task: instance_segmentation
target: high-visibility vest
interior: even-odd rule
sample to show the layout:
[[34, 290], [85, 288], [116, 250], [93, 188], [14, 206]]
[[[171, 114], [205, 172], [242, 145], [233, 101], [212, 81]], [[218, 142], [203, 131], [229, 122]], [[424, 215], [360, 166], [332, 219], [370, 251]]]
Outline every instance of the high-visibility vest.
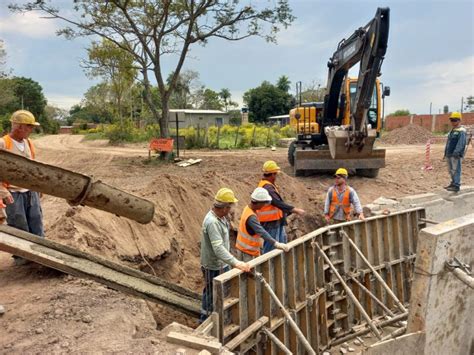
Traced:
[[[5, 150], [7, 150], [11, 151], [13, 148], [13, 140], [8, 134], [2, 137], [5, 143]], [[26, 142], [27, 140], [31, 155], [31, 159], [35, 159], [35, 149], [33, 144], [31, 140], [29, 139], [26, 139]], [[2, 185], [6, 188], [7, 188], [11, 185], [6, 182], [2, 182]]]
[[345, 217], [347, 221], [351, 220], [351, 211], [352, 211], [351, 207], [350, 198], [350, 189], [347, 185], [341, 202], [338, 198], [338, 196], [337, 191], [335, 186], [334, 186], [331, 191], [332, 195], [331, 202], [329, 209], [329, 218], [333, 218], [337, 208], [339, 207], [343, 209], [345, 216]]
[[[269, 204], [258, 210], [257, 211], [257, 217], [260, 223], [261, 222], [265, 222], [276, 221], [282, 219], [284, 215], [282, 210], [275, 206], [271, 204]], [[274, 187], [275, 190], [279, 197], [281, 198], [281, 197], [278, 190], [276, 186], [269, 181], [264, 179], [263, 179], [259, 182], [258, 187], [263, 187], [268, 184], [269, 184]]]
[[259, 234], [250, 235], [246, 227], [246, 223], [249, 217], [256, 214], [250, 207], [246, 206], [243, 211], [240, 219], [236, 242], [236, 248], [245, 253], [254, 256], [259, 256], [260, 252], [261, 238]]

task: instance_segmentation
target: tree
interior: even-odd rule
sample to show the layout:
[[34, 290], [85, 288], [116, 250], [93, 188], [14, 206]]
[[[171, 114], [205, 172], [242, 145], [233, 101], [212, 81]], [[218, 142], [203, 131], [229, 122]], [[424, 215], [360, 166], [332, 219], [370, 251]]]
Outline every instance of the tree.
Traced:
[[278, 79], [276, 86], [281, 90], [285, 92], [288, 92], [290, 88], [291, 82], [290, 82], [288, 77], [284, 75]]
[[268, 82], [269, 81], [264, 81], [259, 87], [248, 90], [244, 95], [244, 102], [248, 105], [249, 111], [249, 119], [254, 122], [265, 122], [268, 117], [275, 115], [287, 114], [292, 106], [292, 96], [287, 92], [283, 90], [279, 87]]
[[238, 105], [237, 103], [232, 101], [231, 98], [231, 94], [229, 90], [230, 89], [224, 88], [219, 92], [219, 96], [223, 101], [224, 108], [227, 113], [228, 111], [228, 107], [237, 107]]
[[474, 112], [474, 96], [471, 95], [466, 98], [466, 101], [464, 110], [467, 112]]
[[410, 111], [407, 109], [399, 109], [392, 113], [387, 116], [405, 116], [410, 115]]
[[[159, 121], [161, 136], [169, 137], [169, 128], [168, 117], [170, 96], [174, 89], [186, 58], [191, 47], [196, 44], [205, 45], [212, 37], [235, 41], [254, 36], [264, 37], [268, 41], [275, 41], [275, 36], [282, 26], [286, 28], [294, 19], [287, 0], [278, 0], [265, 7], [253, 1], [201, 0], [111, 0], [107, 1], [85, 0], [75, 3], [74, 10], [78, 13], [78, 17], [69, 16], [50, 5], [44, 0], [36, 0], [23, 5], [10, 5], [9, 8], [14, 11], [38, 11], [51, 18], [64, 20], [69, 26], [58, 32], [70, 38], [81, 36], [97, 36], [107, 39], [133, 56], [141, 71], [146, 101], [154, 117]], [[151, 97], [151, 85], [149, 73], [153, 74], [157, 83], [161, 101], [161, 116]], [[171, 80], [167, 86], [163, 73], [163, 63], [170, 64], [164, 59], [170, 55], [174, 60]]]
[[[169, 107], [176, 109], [184, 109], [192, 107], [191, 103], [192, 99], [191, 97], [192, 91], [197, 89], [196, 85], [198, 85], [199, 73], [195, 71], [189, 70], [185, 70], [179, 75], [175, 85], [175, 88], [170, 97], [170, 103]], [[167, 77], [167, 81], [168, 87], [170, 84], [173, 77], [173, 72]]]
[[134, 66], [134, 59], [131, 54], [123, 50], [112, 42], [104, 38], [101, 43], [93, 42], [90, 48], [88, 48], [88, 61], [84, 63], [84, 67], [87, 73], [90, 77], [100, 77], [106, 80], [109, 84], [109, 90], [112, 95], [115, 102], [114, 110], [121, 122], [123, 117], [124, 95], [129, 92], [137, 75], [137, 70]]
[[[0, 105], [0, 114], [10, 113], [23, 108], [32, 112], [37, 118], [43, 114], [47, 102], [42, 91], [42, 88], [40, 84], [30, 78], [20, 77], [14, 77], [1, 80], [8, 89], [10, 93], [13, 93], [13, 99], [8, 99]], [[0, 94], [0, 103], [2, 100], [3, 94]]]
[[[306, 84], [301, 94], [301, 99], [303, 103], [308, 102], [324, 102], [325, 88], [321, 88], [321, 84], [320, 84], [313, 80], [310, 83]], [[296, 97], [296, 101], [299, 102], [299, 97]]]
[[224, 105], [220, 98], [219, 94], [215, 91], [211, 89], [202, 86], [195, 94], [195, 106], [197, 109], [216, 110], [222, 110]]

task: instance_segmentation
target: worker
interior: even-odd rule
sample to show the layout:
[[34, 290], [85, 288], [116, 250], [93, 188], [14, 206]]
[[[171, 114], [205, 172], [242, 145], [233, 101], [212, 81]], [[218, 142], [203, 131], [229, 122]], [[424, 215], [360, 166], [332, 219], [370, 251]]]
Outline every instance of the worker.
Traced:
[[[279, 243], [287, 243], [287, 235], [285, 229], [285, 225], [287, 224], [286, 217], [290, 214], [294, 213], [300, 216], [304, 215], [305, 211], [288, 204], [282, 198], [278, 189], [275, 184], [277, 176], [281, 169], [274, 161], [266, 161], [263, 166], [263, 176], [258, 185], [268, 191], [272, 199], [270, 204], [257, 211], [258, 220], [268, 233]], [[265, 240], [264, 242], [263, 253], [266, 253], [272, 250], [276, 246], [269, 241]]]
[[[40, 202], [40, 195], [36, 192], [32, 191], [3, 182], [0, 186], [0, 193], [6, 206], [7, 223], [8, 225], [36, 235], [40, 237], [44, 237], [43, 218]], [[25, 157], [31, 159], [35, 159], [35, 150], [32, 141], [28, 138], [32, 132], [34, 127], [40, 125], [35, 119], [34, 115], [30, 112], [25, 110], [20, 110], [13, 113], [10, 119], [11, 125], [11, 132], [0, 139], [0, 149], [4, 149]], [[24, 259], [14, 256], [15, 265], [23, 265], [29, 262]]]
[[451, 183], [444, 188], [449, 191], [457, 192], [460, 190], [461, 182], [461, 172], [462, 158], [464, 157], [467, 141], [467, 133], [465, 128], [461, 124], [462, 115], [458, 112], [453, 112], [450, 116], [450, 120], [452, 128], [448, 135], [445, 150], [444, 157], [447, 158], [448, 168], [451, 178]]
[[230, 240], [229, 236], [230, 224], [227, 218], [233, 205], [238, 201], [235, 197], [234, 192], [228, 188], [221, 188], [216, 194], [213, 206], [205, 217], [202, 225], [200, 261], [205, 283], [202, 299], [202, 305], [200, 319], [201, 323], [213, 312], [213, 289], [212, 280], [219, 275], [229, 270], [231, 266], [246, 272], [250, 272], [250, 267], [247, 263], [237, 260], [230, 252]]
[[239, 258], [244, 261], [248, 261], [262, 254], [260, 249], [262, 240], [269, 243], [274, 247], [289, 252], [289, 246], [283, 243], [276, 241], [263, 227], [258, 220], [257, 215], [258, 211], [263, 207], [270, 204], [272, 200], [272, 198], [267, 190], [258, 186], [251, 194], [251, 201], [244, 209], [240, 219], [238, 232], [236, 242], [236, 247]]
[[347, 170], [343, 168], [339, 168], [334, 175], [335, 179], [335, 184], [329, 188], [327, 193], [324, 210], [325, 218], [327, 222], [339, 223], [351, 220], [352, 210], [351, 204], [354, 208], [355, 212], [360, 220], [364, 220], [365, 219], [360, 201], [356, 192], [353, 188], [347, 185], [348, 174]]

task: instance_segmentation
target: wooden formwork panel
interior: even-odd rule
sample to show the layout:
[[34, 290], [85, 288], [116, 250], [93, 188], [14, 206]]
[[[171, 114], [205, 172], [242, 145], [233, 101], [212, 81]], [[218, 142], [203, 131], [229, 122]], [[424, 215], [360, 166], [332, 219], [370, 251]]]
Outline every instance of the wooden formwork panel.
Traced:
[[[394, 213], [390, 215], [370, 217], [365, 221], [353, 221], [321, 228], [289, 243], [291, 250], [287, 253], [275, 250], [250, 261], [254, 272], [262, 274], [317, 354], [328, 347], [335, 341], [353, 332], [353, 327], [366, 323], [360, 312], [347, 295], [339, 281], [316, 247], [316, 243], [323, 250], [364, 308], [365, 312], [374, 320], [386, 315], [386, 311], [370, 297], [353, 279], [355, 279], [378, 298], [395, 315], [400, 314], [400, 310], [346, 238], [344, 233], [352, 240], [403, 304], [407, 304], [410, 296], [410, 286], [416, 252], [417, 237], [419, 230], [425, 227], [425, 223], [421, 221], [425, 215], [424, 209], [418, 208]], [[218, 320], [216, 325], [219, 340], [225, 345], [261, 317], [269, 317], [266, 326], [288, 349], [297, 354], [305, 353], [304, 347], [265, 287], [253, 276], [234, 269], [214, 279], [215, 310]], [[260, 334], [253, 334], [246, 342], [231, 350], [242, 353], [249, 352], [260, 354], [278, 354], [278, 349], [272, 341]]]

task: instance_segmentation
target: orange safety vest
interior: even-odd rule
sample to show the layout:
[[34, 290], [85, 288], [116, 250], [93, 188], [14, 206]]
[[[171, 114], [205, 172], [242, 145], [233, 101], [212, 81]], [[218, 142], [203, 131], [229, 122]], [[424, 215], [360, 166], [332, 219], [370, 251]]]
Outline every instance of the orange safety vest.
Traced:
[[246, 223], [249, 217], [257, 214], [248, 206], [246, 206], [243, 211], [240, 219], [238, 232], [236, 242], [236, 248], [244, 253], [254, 256], [260, 256], [260, 251], [261, 239], [260, 234], [250, 235], [246, 227]]
[[[282, 219], [284, 216], [283, 211], [277, 207], [271, 204], [269, 204], [258, 210], [257, 211], [257, 217], [260, 223], [261, 222], [265, 222], [276, 221]], [[280, 196], [279, 192], [276, 186], [269, 181], [264, 179], [263, 179], [259, 182], [258, 187], [263, 187], [268, 184], [272, 185], [279, 196]]]
[[[13, 140], [8, 134], [2, 137], [5, 143], [5, 150], [10, 150], [10, 152], [13, 148]], [[35, 149], [31, 140], [29, 139], [27, 139], [31, 155], [31, 159], [35, 159]], [[2, 185], [6, 188], [7, 188], [11, 185], [6, 182], [2, 182]]]
[[343, 210], [347, 221], [351, 220], [351, 211], [352, 211], [351, 207], [350, 198], [350, 189], [347, 185], [341, 202], [338, 198], [338, 195], [336, 190], [335, 192], [336, 187], [334, 186], [331, 191], [332, 195], [331, 203], [329, 209], [329, 216], [331, 219], [334, 215], [336, 211], [337, 207], [341, 207]]

